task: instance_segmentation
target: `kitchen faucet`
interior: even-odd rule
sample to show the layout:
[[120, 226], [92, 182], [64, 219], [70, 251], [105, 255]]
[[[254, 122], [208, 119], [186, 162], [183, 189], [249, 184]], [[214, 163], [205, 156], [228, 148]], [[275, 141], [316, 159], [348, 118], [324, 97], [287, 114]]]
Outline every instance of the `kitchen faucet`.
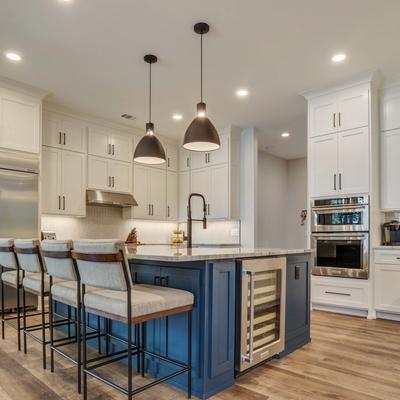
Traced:
[[[207, 220], [206, 216], [207, 214], [207, 210], [205, 198], [202, 194], [196, 193], [191, 193], [188, 198], [188, 211], [187, 228], [188, 232], [187, 239], [187, 247], [191, 248], [192, 246], [192, 222], [195, 221], [202, 221], [203, 223], [203, 229], [207, 229]], [[194, 197], [200, 197], [203, 201], [203, 212], [204, 214], [203, 219], [193, 219], [192, 216], [191, 203], [191, 199]]]

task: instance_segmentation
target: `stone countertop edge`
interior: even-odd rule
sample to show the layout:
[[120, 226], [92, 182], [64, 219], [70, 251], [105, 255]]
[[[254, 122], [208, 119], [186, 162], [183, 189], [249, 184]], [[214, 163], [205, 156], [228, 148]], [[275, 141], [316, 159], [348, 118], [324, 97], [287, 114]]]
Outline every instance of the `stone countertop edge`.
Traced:
[[377, 246], [373, 246], [373, 249], [376, 250], [396, 250], [400, 251], [400, 246], [381, 245]]
[[270, 249], [224, 248], [219, 249], [213, 248], [192, 248], [194, 249], [166, 247], [160, 248], [158, 246], [151, 249], [153, 250], [140, 248], [135, 250], [128, 247], [126, 251], [126, 256], [128, 260], [142, 260], [153, 261], [176, 262], [208, 261], [211, 260], [227, 260], [249, 258], [266, 257], [284, 255], [305, 254], [312, 253], [312, 249], [284, 249], [274, 248]]

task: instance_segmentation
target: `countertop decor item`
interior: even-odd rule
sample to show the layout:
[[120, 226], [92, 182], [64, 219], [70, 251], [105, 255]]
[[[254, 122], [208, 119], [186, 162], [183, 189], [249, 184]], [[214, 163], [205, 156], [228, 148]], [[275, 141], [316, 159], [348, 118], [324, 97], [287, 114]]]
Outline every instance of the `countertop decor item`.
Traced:
[[152, 99], [151, 95], [152, 89], [152, 81], [151, 68], [152, 64], [157, 62], [157, 56], [149, 54], [144, 57], [144, 61], [149, 64], [149, 121], [146, 125], [146, 133], [139, 142], [135, 150], [134, 157], [134, 161], [144, 164], [161, 164], [165, 162], [166, 158], [165, 151], [161, 143], [154, 133], [154, 125], [151, 121], [151, 103]]
[[133, 228], [129, 234], [125, 242], [125, 243], [130, 244], [134, 244], [136, 245], [141, 243], [139, 242], [138, 241], [137, 236], [137, 232], [136, 228]]
[[184, 234], [183, 230], [177, 228], [173, 230], [173, 235], [171, 241], [173, 245], [180, 245], [184, 243]]
[[209, 24], [202, 22], [194, 24], [194, 31], [200, 35], [200, 40], [201, 54], [200, 58], [201, 64], [201, 72], [200, 81], [201, 97], [200, 101], [197, 105], [197, 115], [186, 130], [183, 146], [186, 150], [205, 152], [216, 150], [220, 147], [220, 140], [216, 129], [206, 115], [206, 104], [203, 100], [203, 35], [209, 31]]

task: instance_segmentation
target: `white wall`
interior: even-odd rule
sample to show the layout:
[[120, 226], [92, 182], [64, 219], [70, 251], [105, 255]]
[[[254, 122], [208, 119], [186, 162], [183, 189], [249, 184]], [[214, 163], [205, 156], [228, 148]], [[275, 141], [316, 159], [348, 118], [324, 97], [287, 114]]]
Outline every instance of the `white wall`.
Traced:
[[301, 227], [299, 215], [302, 209], [306, 209], [307, 195], [307, 167], [306, 158], [288, 161], [274, 156], [265, 152], [259, 151], [258, 158], [258, 214], [257, 247], [277, 247], [300, 248], [306, 247], [306, 224]]

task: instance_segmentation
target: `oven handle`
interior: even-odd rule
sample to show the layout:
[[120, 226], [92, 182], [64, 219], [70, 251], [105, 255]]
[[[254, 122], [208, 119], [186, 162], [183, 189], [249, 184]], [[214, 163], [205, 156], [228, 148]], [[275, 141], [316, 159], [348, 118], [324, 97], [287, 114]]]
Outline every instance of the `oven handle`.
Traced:
[[318, 212], [321, 211], [329, 211], [336, 212], [342, 210], [362, 210], [366, 209], [367, 205], [345, 205], [341, 206], [321, 207], [317, 207], [319, 206], [312, 207], [312, 211]]
[[334, 240], [338, 239], [349, 240], [364, 240], [368, 238], [368, 233], [364, 234], [351, 235], [345, 234], [346, 235], [341, 234], [312, 234], [312, 237], [317, 240], [319, 239], [324, 240]]
[[249, 333], [249, 350], [247, 354], [243, 355], [242, 356], [242, 360], [252, 363], [253, 362], [254, 342], [254, 287], [254, 272], [252, 271], [245, 271], [245, 273], [249, 276], [250, 286], [250, 318], [249, 322], [250, 326]]

